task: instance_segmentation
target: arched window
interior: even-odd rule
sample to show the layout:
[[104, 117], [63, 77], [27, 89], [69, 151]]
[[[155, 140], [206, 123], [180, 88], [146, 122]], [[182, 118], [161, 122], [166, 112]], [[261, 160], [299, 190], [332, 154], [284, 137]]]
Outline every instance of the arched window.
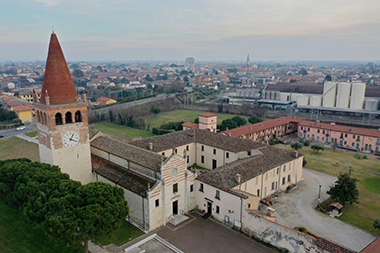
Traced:
[[75, 122], [82, 122], [81, 116], [81, 112], [79, 110], [75, 112]]
[[40, 117], [40, 113], [41, 112], [37, 111], [37, 122], [40, 122], [41, 121]]
[[44, 124], [47, 125], [47, 115], [45, 112], [43, 115]]
[[61, 113], [57, 113], [55, 116], [55, 119], [56, 125], [62, 125], [63, 124], [62, 117]]
[[66, 124], [73, 123], [72, 118], [72, 113], [71, 112], [67, 112], [65, 116], [65, 120]]

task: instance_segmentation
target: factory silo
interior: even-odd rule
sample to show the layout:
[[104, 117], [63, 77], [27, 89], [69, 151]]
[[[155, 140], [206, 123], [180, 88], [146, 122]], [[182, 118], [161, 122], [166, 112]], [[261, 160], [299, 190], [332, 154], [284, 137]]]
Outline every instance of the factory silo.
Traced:
[[323, 99], [322, 103], [323, 107], [335, 107], [335, 104], [337, 85], [335, 82], [325, 82], [324, 85], [323, 95]]
[[351, 89], [351, 84], [346, 82], [340, 82], [339, 84], [338, 82], [338, 87], [336, 99], [336, 107], [339, 108], [348, 109], [350, 101]]
[[310, 106], [316, 107], [320, 107], [322, 104], [322, 97], [320, 96], [314, 96], [310, 97]]
[[307, 106], [309, 103], [309, 97], [304, 95], [298, 95], [296, 99], [297, 105], [300, 106]]
[[365, 101], [365, 105], [364, 109], [367, 111], [374, 111], [378, 110], [378, 100], [372, 99], [368, 99]]
[[353, 83], [352, 85], [351, 92], [350, 109], [358, 110], [362, 110], [364, 105], [364, 101], [366, 88], [366, 84], [364, 83]]

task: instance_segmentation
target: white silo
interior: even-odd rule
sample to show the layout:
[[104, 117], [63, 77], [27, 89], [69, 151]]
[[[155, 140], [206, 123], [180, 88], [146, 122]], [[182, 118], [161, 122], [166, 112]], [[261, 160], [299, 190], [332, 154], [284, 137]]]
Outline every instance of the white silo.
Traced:
[[335, 107], [336, 90], [336, 86], [337, 86], [335, 82], [326, 82], [324, 83], [323, 100], [323, 107]]
[[354, 83], [352, 84], [351, 93], [350, 108], [353, 109], [358, 110], [362, 110], [364, 105], [364, 101], [366, 88], [366, 84], [364, 83]]
[[346, 82], [342, 82], [338, 83], [337, 97], [336, 102], [336, 107], [338, 108], [342, 108], [346, 109], [349, 107], [351, 88], [351, 84]]
[[309, 103], [309, 97], [304, 95], [298, 95], [296, 99], [297, 105], [300, 106], [307, 106]]
[[378, 110], [378, 101], [374, 99], [369, 99], [365, 101], [365, 110], [368, 111], [374, 111]]
[[311, 97], [310, 98], [310, 106], [319, 107], [322, 105], [322, 97], [320, 96], [313, 96]]

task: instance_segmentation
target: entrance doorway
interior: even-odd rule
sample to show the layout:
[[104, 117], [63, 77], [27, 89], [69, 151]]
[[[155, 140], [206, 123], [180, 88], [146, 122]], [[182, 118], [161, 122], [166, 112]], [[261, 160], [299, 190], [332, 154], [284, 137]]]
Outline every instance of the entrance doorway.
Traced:
[[207, 202], [207, 213], [211, 215], [212, 213], [212, 203], [211, 202]]
[[212, 162], [212, 169], [218, 168], [217, 167], [217, 160], [213, 159]]
[[178, 215], [178, 200], [177, 200], [173, 202], [173, 216], [176, 215]]

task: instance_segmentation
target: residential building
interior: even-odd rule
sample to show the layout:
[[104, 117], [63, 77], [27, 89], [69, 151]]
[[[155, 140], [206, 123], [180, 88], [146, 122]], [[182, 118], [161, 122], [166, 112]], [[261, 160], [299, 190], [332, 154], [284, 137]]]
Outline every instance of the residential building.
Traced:
[[212, 113], [203, 113], [198, 116], [199, 120], [199, 124], [194, 123], [190, 122], [186, 122], [182, 124], [184, 130], [191, 129], [201, 129], [208, 130], [215, 133], [217, 132], [217, 115]]
[[98, 104], [103, 105], [109, 105], [117, 103], [117, 101], [113, 99], [105, 97], [99, 97], [97, 100]]

